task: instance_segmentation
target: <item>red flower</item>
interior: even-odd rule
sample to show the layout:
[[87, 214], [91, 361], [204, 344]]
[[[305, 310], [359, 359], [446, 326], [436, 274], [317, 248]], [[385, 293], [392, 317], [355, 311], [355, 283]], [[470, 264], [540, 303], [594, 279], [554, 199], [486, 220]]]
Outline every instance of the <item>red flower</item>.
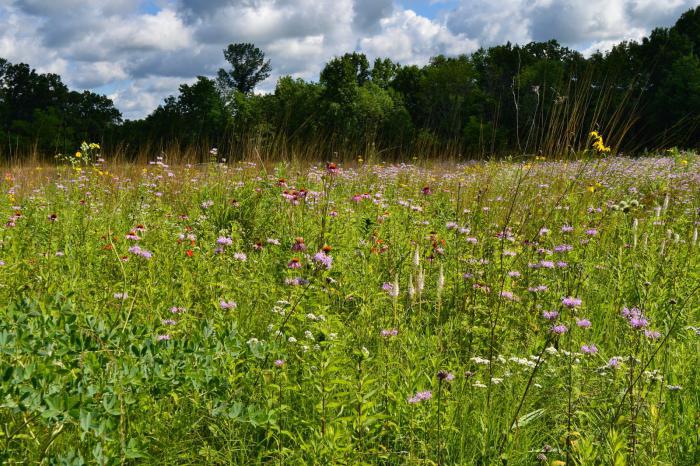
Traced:
[[189, 257], [193, 257], [193, 251], [190, 249], [189, 248], [186, 252], [186, 255]]

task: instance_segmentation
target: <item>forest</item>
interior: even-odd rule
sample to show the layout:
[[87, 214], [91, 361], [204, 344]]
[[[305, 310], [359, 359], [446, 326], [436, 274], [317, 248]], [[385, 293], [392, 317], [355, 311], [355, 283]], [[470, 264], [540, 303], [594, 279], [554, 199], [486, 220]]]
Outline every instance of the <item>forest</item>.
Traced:
[[126, 120], [108, 97], [89, 91], [71, 91], [57, 74], [41, 74], [25, 63], [11, 63], [0, 57], [0, 158], [16, 161], [32, 155], [47, 159], [74, 151], [82, 141], [100, 142], [105, 154], [120, 154], [128, 158], [146, 152], [184, 150], [207, 155], [214, 146], [219, 155], [233, 159], [252, 150], [284, 156], [309, 151], [350, 158], [371, 152], [381, 158], [399, 158], [414, 154], [429, 156], [449, 155], [458, 158], [480, 158], [517, 153], [563, 156], [585, 149], [590, 131], [601, 132], [616, 153], [638, 154], [670, 147], [700, 148], [700, 6], [683, 14], [671, 28], [656, 28], [643, 41], [621, 42], [605, 53], [598, 52], [587, 57], [552, 40], [518, 45], [509, 43], [480, 49], [469, 55], [433, 57], [425, 66], [403, 65], [385, 57], [371, 60], [357, 51], [332, 58], [322, 70], [317, 82], [281, 76], [272, 92], [254, 92], [257, 85], [269, 76], [274, 66], [254, 44], [231, 44], [223, 53], [231, 68], [211, 77], [198, 76], [194, 83], [179, 85], [179, 94], [168, 97], [150, 114], [141, 120]]

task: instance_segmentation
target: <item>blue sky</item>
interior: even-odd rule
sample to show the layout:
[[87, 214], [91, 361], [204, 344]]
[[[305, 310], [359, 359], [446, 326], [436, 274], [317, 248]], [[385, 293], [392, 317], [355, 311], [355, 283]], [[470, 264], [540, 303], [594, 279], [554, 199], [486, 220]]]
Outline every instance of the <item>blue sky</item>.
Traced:
[[126, 118], [141, 118], [158, 106], [167, 95], [176, 94], [179, 84], [193, 82], [198, 75], [213, 76], [224, 64], [222, 49], [231, 42], [254, 42], [272, 61], [273, 75], [258, 88], [263, 92], [272, 91], [279, 76], [288, 75], [316, 81], [320, 70], [329, 59], [348, 51], [358, 50], [373, 57], [389, 57], [403, 64], [425, 64], [433, 55], [469, 53], [480, 47], [507, 42], [524, 43], [534, 40], [557, 39], [563, 44], [589, 54], [597, 49], [606, 50], [619, 41], [640, 39], [654, 27], [672, 25], [681, 13], [700, 4], [699, 0], [270, 0], [0, 0], [0, 56], [14, 62], [25, 62], [42, 72], [57, 72], [71, 88], [94, 90], [109, 95]]

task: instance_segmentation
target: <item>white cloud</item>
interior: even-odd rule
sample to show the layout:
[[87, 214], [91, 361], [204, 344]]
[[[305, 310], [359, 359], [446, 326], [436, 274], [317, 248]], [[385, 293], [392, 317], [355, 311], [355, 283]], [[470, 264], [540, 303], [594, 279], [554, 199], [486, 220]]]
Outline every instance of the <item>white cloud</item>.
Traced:
[[586, 52], [592, 52], [598, 48], [604, 50], [623, 40], [637, 40], [649, 33], [652, 28], [672, 25], [682, 12], [699, 4], [698, 0], [505, 0], [498, 1], [481, 0], [462, 0], [457, 8], [446, 14], [447, 25], [456, 33], [463, 33], [485, 45], [493, 45], [507, 42], [522, 43], [555, 39], [564, 45]]
[[403, 64], [415, 64], [426, 63], [431, 57], [439, 54], [454, 55], [471, 52], [478, 48], [478, 43], [464, 34], [454, 34], [446, 26], [421, 16], [410, 10], [395, 11], [393, 15], [380, 21], [380, 33], [360, 40], [360, 49], [373, 57], [389, 57]]

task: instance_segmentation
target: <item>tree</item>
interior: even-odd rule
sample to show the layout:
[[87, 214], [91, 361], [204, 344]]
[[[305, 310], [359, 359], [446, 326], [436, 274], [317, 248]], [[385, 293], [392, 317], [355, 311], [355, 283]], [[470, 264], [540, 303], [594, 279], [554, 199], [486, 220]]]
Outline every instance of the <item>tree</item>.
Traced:
[[251, 93], [257, 84], [269, 77], [271, 69], [270, 60], [265, 61], [265, 55], [261, 50], [250, 43], [238, 43], [231, 44], [223, 51], [226, 59], [231, 65], [232, 69], [228, 71], [222, 68], [218, 72], [218, 78], [217, 82], [220, 88], [224, 91], [229, 91], [236, 90], [242, 93], [247, 94]]

